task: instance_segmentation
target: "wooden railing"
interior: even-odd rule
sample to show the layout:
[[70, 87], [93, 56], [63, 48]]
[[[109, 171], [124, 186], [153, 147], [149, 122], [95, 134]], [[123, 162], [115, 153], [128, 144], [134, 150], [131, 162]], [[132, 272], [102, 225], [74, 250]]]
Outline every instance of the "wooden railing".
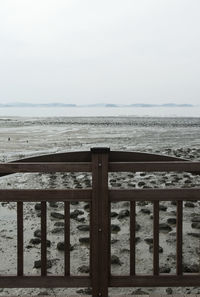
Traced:
[[[17, 276], [0, 275], [0, 287], [4, 288], [51, 287], [92, 287], [92, 296], [108, 297], [108, 287], [136, 287], [189, 286], [200, 286], [200, 274], [183, 274], [182, 252], [183, 206], [183, 200], [200, 200], [200, 188], [152, 189], [108, 189], [108, 172], [130, 172], [142, 171], [151, 172], [186, 171], [200, 174], [200, 162], [191, 162], [171, 157], [149, 154], [125, 152], [113, 152], [106, 148], [92, 148], [90, 152], [79, 152], [42, 156], [34, 158], [25, 159], [18, 162], [0, 164], [0, 177], [13, 173], [36, 172], [46, 173], [53, 172], [92, 172], [92, 188], [86, 189], [47, 189], [43, 190], [23, 189], [0, 189], [0, 202], [17, 202]], [[73, 276], [70, 272], [70, 203], [74, 201], [84, 201], [90, 203], [90, 276]], [[130, 201], [130, 273], [126, 276], [117, 276], [111, 275], [110, 239], [111, 235], [110, 226], [110, 203], [121, 201]], [[65, 244], [64, 269], [64, 275], [47, 275], [47, 250], [46, 246], [47, 228], [47, 212], [46, 203], [52, 201], [64, 201], [65, 226], [64, 239]], [[23, 202], [41, 202], [41, 276], [34, 276], [24, 275], [23, 216]], [[153, 202], [153, 275], [136, 274], [135, 244], [136, 202], [141, 200]], [[176, 274], [159, 274], [159, 201], [177, 201], [177, 215], [176, 234], [177, 238], [176, 255]]]

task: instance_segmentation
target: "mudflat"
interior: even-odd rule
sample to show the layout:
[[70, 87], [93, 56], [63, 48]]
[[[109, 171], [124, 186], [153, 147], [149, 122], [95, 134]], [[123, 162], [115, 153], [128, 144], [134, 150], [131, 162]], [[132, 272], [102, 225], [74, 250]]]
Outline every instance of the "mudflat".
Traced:
[[[149, 152], [179, 157], [192, 160], [200, 160], [200, 118], [159, 118], [123, 117], [57, 118], [0, 118], [0, 162], [8, 162], [30, 156], [53, 153], [84, 150], [88, 150], [94, 146], [107, 146], [112, 150]], [[189, 173], [138, 173], [114, 173], [109, 175], [109, 186], [116, 188], [153, 188], [200, 187], [200, 177]], [[87, 275], [89, 271], [89, 209], [86, 203], [74, 203], [70, 205], [71, 219], [71, 273], [78, 275]], [[112, 264], [111, 270], [113, 274], [124, 275], [129, 273], [129, 227], [130, 219], [129, 214], [130, 208], [129, 201], [111, 204], [112, 215], [111, 220], [112, 227], [111, 244]], [[56, 174], [16, 174], [0, 178], [0, 188], [70, 188], [91, 187], [91, 175], [83, 173], [58, 173]], [[200, 203], [196, 201], [188, 202], [184, 201], [183, 245], [184, 271], [191, 272], [200, 272]], [[152, 274], [153, 260], [152, 248], [153, 226], [152, 203], [138, 201], [136, 208], [137, 217], [136, 248], [136, 272]], [[40, 220], [40, 203], [24, 203], [24, 252], [25, 274], [40, 274]], [[176, 204], [169, 202], [160, 202], [160, 273], [175, 273], [176, 255]], [[0, 274], [6, 274], [16, 273], [16, 203], [0, 203], [0, 250], [2, 254], [0, 266]], [[64, 274], [64, 256], [62, 243], [64, 238], [63, 213], [63, 202], [48, 203], [48, 274]], [[0, 295], [36, 295], [40, 293], [44, 295], [85, 294], [90, 294], [91, 289], [0, 289]], [[110, 294], [120, 294], [179, 293], [200, 293], [200, 288], [122, 288], [120, 289], [110, 289]]]

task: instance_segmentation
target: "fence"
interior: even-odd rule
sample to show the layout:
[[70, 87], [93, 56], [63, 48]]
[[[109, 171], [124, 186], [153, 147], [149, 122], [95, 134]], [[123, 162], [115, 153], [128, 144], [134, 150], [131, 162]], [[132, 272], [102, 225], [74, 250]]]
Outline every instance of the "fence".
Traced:
[[[167, 172], [172, 171], [181, 172], [186, 171], [200, 174], [200, 162], [193, 162], [171, 157], [143, 153], [110, 151], [109, 148], [92, 148], [91, 151], [56, 154], [24, 159], [17, 162], [0, 164], [0, 177], [13, 173], [38, 172], [46, 173], [53, 172], [92, 172], [92, 189], [47, 189], [43, 190], [23, 189], [10, 189], [0, 190], [0, 201], [17, 202], [17, 276], [0, 275], [0, 287], [4, 288], [63, 287], [92, 287], [92, 296], [108, 297], [108, 287], [135, 287], [200, 286], [200, 275], [192, 273], [188, 274], [183, 273], [182, 256], [183, 200], [200, 200], [200, 188], [152, 189], [108, 189], [108, 172], [160, 172]], [[90, 276], [74, 276], [70, 274], [70, 205], [71, 201], [83, 201], [90, 202]], [[110, 204], [115, 201], [130, 201], [130, 274], [126, 276], [117, 276], [111, 275], [110, 252]], [[65, 241], [64, 276], [53, 275], [47, 275], [47, 252], [46, 248], [47, 222], [46, 201], [64, 201], [65, 225], [64, 237]], [[136, 223], [135, 216], [136, 201], [153, 201], [153, 275], [136, 275], [135, 266], [135, 227]], [[41, 202], [41, 276], [34, 276], [24, 275], [23, 252], [24, 254], [23, 237], [23, 202]], [[176, 275], [159, 274], [159, 201], [173, 201], [177, 201], [177, 215], [176, 234], [177, 238], [176, 255]]]

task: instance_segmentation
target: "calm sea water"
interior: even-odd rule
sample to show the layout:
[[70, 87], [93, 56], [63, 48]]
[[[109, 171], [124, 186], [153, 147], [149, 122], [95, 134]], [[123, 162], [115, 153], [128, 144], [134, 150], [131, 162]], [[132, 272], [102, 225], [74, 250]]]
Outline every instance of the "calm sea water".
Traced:
[[0, 117], [14, 116], [15, 117], [60, 117], [58, 116], [67, 117], [89, 117], [93, 116], [95, 117], [100, 116], [98, 117], [105, 116], [118, 116], [151, 117], [200, 117], [200, 106], [195, 107], [179, 107], [169, 108], [165, 107], [165, 108], [161, 107], [141, 108], [115, 108], [109, 107], [97, 108], [87, 107], [77, 108], [70, 107], [60, 108], [50, 108], [52, 107], [44, 108], [24, 108], [26, 107], [20, 108], [18, 107], [0, 108]]

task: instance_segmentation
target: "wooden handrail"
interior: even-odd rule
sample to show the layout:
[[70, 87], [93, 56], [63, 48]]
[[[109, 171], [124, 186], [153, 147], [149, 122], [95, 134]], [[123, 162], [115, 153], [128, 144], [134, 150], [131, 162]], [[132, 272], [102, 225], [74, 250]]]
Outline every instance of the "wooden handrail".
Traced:
[[[195, 187], [191, 188], [120, 189], [108, 187], [108, 172], [142, 172], [167, 172], [171, 171], [200, 173], [200, 162], [193, 162], [172, 157], [135, 153], [113, 152], [106, 148], [94, 148], [89, 152], [80, 152], [65, 154], [50, 155], [33, 158], [25, 159], [20, 162], [6, 163], [0, 163], [0, 176], [16, 173], [39, 172], [43, 173], [60, 172], [92, 172], [92, 187], [85, 189], [0, 189], [0, 202], [17, 202], [17, 276], [0, 275], [0, 287], [4, 288], [55, 287], [92, 287], [92, 297], [108, 297], [108, 287], [125, 287], [200, 286], [199, 274], [187, 274], [183, 273], [182, 253], [183, 223], [183, 200], [200, 200], [200, 188]], [[70, 202], [88, 202], [90, 209], [90, 276], [73, 276], [70, 272]], [[111, 247], [111, 234], [110, 207], [112, 202], [121, 202], [130, 201], [130, 273], [126, 276], [113, 276], [110, 271], [111, 267], [110, 251]], [[24, 276], [24, 261], [23, 204], [25, 202], [41, 202], [41, 276]], [[176, 274], [172, 275], [166, 274], [160, 274], [159, 259], [159, 201], [175, 201], [177, 205], [176, 236], [177, 236], [176, 251], [177, 256], [176, 263]], [[136, 223], [136, 201], [148, 201], [153, 203], [153, 275], [137, 275], [136, 270], [136, 245], [135, 241]], [[49, 276], [47, 269], [47, 202], [58, 201], [64, 202], [64, 276], [53, 275]], [[74, 161], [77, 155], [78, 161]], [[147, 156], [147, 162], [144, 161]]]

